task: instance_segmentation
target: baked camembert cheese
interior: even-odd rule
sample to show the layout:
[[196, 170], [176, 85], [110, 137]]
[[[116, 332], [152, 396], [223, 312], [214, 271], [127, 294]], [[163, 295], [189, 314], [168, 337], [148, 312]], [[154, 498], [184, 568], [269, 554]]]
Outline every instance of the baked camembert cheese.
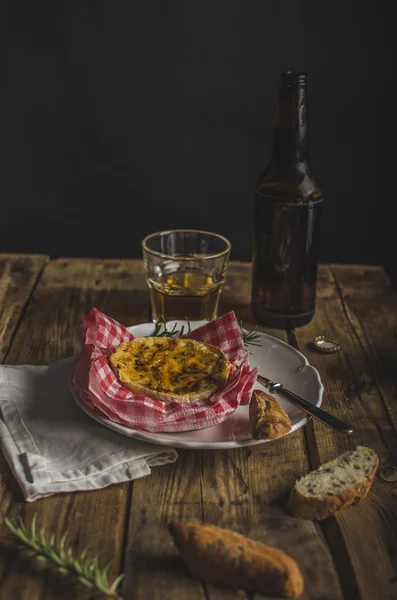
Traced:
[[226, 384], [230, 372], [231, 364], [220, 349], [212, 345], [185, 338], [151, 337], [137, 338], [129, 342], [122, 342], [110, 356], [110, 363], [121, 384], [129, 389], [135, 394], [166, 402], [175, 401], [184, 404], [196, 402], [205, 403], [214, 392]]

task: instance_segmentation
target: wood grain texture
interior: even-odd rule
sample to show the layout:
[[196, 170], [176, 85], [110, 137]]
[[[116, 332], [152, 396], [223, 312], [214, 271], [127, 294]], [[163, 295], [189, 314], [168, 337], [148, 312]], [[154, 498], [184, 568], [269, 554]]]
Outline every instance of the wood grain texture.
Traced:
[[[364, 273], [365, 286], [361, 285], [355, 269], [351, 269], [352, 277], [348, 276], [347, 267], [330, 267], [330, 274], [334, 279], [334, 293], [328, 296], [319, 298], [315, 318], [308, 326], [294, 331], [298, 347], [319, 371], [325, 386], [323, 407], [354, 426], [353, 436], [342, 437], [314, 420], [306, 429], [314, 466], [326, 462], [346, 450], [362, 444], [373, 448], [379, 456], [381, 467], [397, 460], [397, 435], [390, 416], [394, 413], [396, 374], [389, 369], [389, 376], [377, 362], [388, 347], [391, 361], [397, 355], [392, 346], [392, 326], [395, 321], [391, 304], [397, 307], [396, 297], [389, 297], [390, 291], [379, 268], [357, 269], [358, 273]], [[366, 501], [360, 506], [346, 509], [324, 524], [324, 530], [336, 560], [346, 596], [351, 598], [388, 600], [397, 596], [397, 574], [396, 570], [397, 542], [397, 505], [391, 485], [376, 477], [373, 487]], [[318, 334], [328, 334], [342, 341], [342, 350], [336, 354], [326, 355], [315, 352], [312, 342]], [[388, 303], [379, 302], [380, 296], [390, 298]], [[343, 293], [346, 280], [347, 296]], [[374, 325], [379, 333], [375, 334]]]
[[[117, 263], [113, 261], [58, 260], [48, 263], [27, 306], [18, 330], [12, 341], [6, 362], [10, 364], [43, 364], [78, 353], [80, 349], [81, 326], [85, 316], [91, 308], [95, 306], [127, 324], [133, 323], [135, 319], [145, 320], [146, 300], [140, 304], [139, 290], [135, 291], [134, 264]], [[36, 510], [38, 514], [38, 525], [45, 524], [48, 531], [61, 535], [65, 530], [69, 531], [68, 541], [73, 549], [81, 551], [88, 543], [104, 567], [112, 559], [111, 578], [121, 570], [124, 556], [126, 515], [130, 500], [131, 484], [122, 484], [96, 491], [57, 495], [28, 504], [24, 503], [18, 488], [10, 475], [5, 474], [2, 483], [2, 493], [0, 499], [0, 517], [8, 516], [13, 523], [18, 515], [22, 515], [28, 526]], [[71, 592], [70, 588], [61, 586], [59, 580], [44, 569], [40, 575], [28, 568], [21, 552], [15, 552], [9, 557], [2, 551], [0, 565], [0, 599], [11, 598], [15, 600], [50, 600], [72, 597], [76, 600], [88, 597], [82, 585]], [[0, 534], [5, 535], [7, 530], [1, 519]]]
[[[204, 453], [203, 460], [203, 500], [204, 504], [203, 521], [212, 524], [232, 530], [284, 551], [297, 561], [305, 580], [305, 591], [301, 598], [342, 598], [332, 559], [318, 527], [313, 523], [292, 518], [285, 512], [285, 502], [287, 495], [295, 480], [306, 472], [308, 468], [303, 431], [297, 431], [282, 439], [249, 448], [226, 452]], [[302, 552], [303, 542], [306, 550]], [[211, 598], [217, 598], [215, 594]]]
[[[339, 436], [314, 420], [303, 429], [271, 443], [227, 451], [179, 451], [178, 462], [154, 469], [149, 477], [87, 493], [61, 494], [26, 505], [8, 468], [0, 474], [0, 600], [55, 600], [87, 598], [84, 588], [65, 588], [61, 580], [41, 567], [33, 567], [14, 546], [3, 539], [7, 531], [1, 517], [8, 516], [13, 522], [20, 513], [28, 524], [37, 510], [38, 524], [59, 535], [69, 528], [69, 544], [80, 551], [89, 542], [103, 565], [113, 557], [112, 575], [125, 570], [124, 599], [257, 600], [265, 596], [200, 582], [189, 575], [174, 546], [167, 525], [172, 520], [204, 522], [232, 529], [285, 551], [298, 561], [307, 583], [301, 600], [391, 600], [396, 597], [397, 515], [396, 484], [385, 483], [378, 476], [369, 496], [361, 506], [348, 509], [321, 524], [296, 519], [286, 514], [285, 503], [294, 481], [313, 467], [358, 444], [368, 445], [378, 452], [382, 466], [397, 461], [397, 438], [396, 431], [397, 297], [381, 268], [344, 265], [322, 265], [319, 272], [318, 305], [313, 322], [292, 332], [260, 329], [295, 345], [319, 371], [325, 387], [323, 407], [352, 423], [356, 431], [350, 439]], [[0, 256], [1, 313], [0, 351], [7, 364], [43, 364], [80, 352], [81, 323], [93, 305], [127, 326], [147, 321], [149, 296], [141, 260], [59, 259], [48, 262], [47, 256]], [[251, 265], [231, 262], [219, 312], [234, 310], [247, 328], [255, 327], [250, 311]], [[342, 340], [342, 351], [333, 355], [317, 354], [312, 339], [323, 332]]]
[[[21, 321], [32, 294], [43, 269], [49, 260], [48, 256], [38, 255], [8, 254], [0, 254], [0, 360], [3, 362], [7, 355], [15, 333]], [[2, 518], [8, 508], [12, 509], [12, 498], [20, 498], [19, 489], [0, 452], [0, 514]], [[0, 555], [9, 554], [11, 561], [0, 561], [0, 577], [2, 581], [7, 575], [9, 566], [13, 560], [15, 549], [9, 548], [4, 540], [0, 544]], [[5, 529], [1, 517], [0, 528], [0, 534], [4, 534]], [[0, 590], [0, 598], [9, 596], [4, 596]]]
[[42, 270], [48, 261], [49, 257], [42, 255], [10, 255], [0, 254], [0, 360], [3, 361], [7, 353], [12, 337], [20, 319], [22, 318], [24, 309], [27, 304]]
[[[247, 597], [245, 590], [234, 590], [208, 583], [201, 583], [189, 576], [171, 541], [167, 526], [170, 521], [179, 520], [209, 523], [233, 530], [283, 550], [296, 559], [306, 580], [306, 591], [300, 598], [342, 599], [339, 583], [328, 547], [319, 528], [311, 522], [294, 519], [286, 514], [284, 506], [288, 493], [296, 478], [305, 473], [308, 468], [304, 435], [301, 430], [285, 438], [264, 445], [225, 451], [181, 451], [178, 461], [170, 468], [153, 471], [151, 477], [134, 482], [133, 507], [141, 506], [148, 497], [144, 515], [137, 510], [131, 510], [127, 562], [129, 569], [125, 585], [126, 597], [135, 599], [154, 598], [205, 598], [209, 600], [243, 599]], [[229, 273], [230, 288], [242, 279], [242, 270], [238, 265], [235, 281], [233, 267]], [[273, 330], [271, 334], [286, 339], [286, 335]], [[301, 553], [303, 539], [309, 552]], [[237, 317], [243, 317], [236, 308]]]

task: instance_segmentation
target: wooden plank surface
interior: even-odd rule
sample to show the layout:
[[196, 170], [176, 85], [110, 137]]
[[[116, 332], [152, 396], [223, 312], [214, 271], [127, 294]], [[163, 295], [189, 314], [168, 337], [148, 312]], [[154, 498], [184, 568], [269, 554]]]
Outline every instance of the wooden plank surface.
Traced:
[[[144, 519], [138, 510], [131, 511], [127, 564], [129, 568], [125, 585], [126, 598], [143, 599], [148, 597], [161, 600], [166, 589], [170, 598], [205, 598], [213, 600], [242, 599], [246, 597], [242, 590], [233, 591], [207, 583], [201, 590], [200, 583], [188, 576], [171, 543], [167, 527], [171, 520], [184, 520], [208, 523], [231, 529], [284, 550], [298, 561], [306, 581], [306, 590], [301, 599], [329, 597], [337, 600], [342, 598], [338, 579], [329, 550], [318, 527], [311, 522], [294, 519], [287, 515], [284, 508], [286, 496], [296, 478], [305, 473], [308, 467], [304, 435], [301, 430], [281, 440], [259, 446], [223, 451], [179, 451], [179, 459], [173, 467], [154, 471], [150, 477], [135, 482], [132, 507], [146, 505]], [[150, 504], [145, 504], [145, 498], [151, 498]], [[303, 542], [307, 551], [301, 551]]]
[[[390, 364], [397, 364], [396, 342], [393, 333], [396, 324], [397, 300], [383, 271], [377, 268], [329, 267], [328, 278], [332, 292], [319, 297], [315, 318], [309, 325], [294, 332], [297, 347], [304, 352], [310, 363], [318, 369], [325, 385], [323, 407], [354, 426], [353, 436], [343, 437], [317, 422], [311, 422], [306, 430], [314, 466], [329, 460], [338, 454], [357, 445], [372, 447], [379, 455], [381, 467], [397, 460], [397, 435], [390, 416], [395, 414], [395, 401], [396, 369], [390, 370]], [[397, 504], [393, 485], [376, 477], [369, 499], [360, 506], [342, 512], [323, 524], [323, 528], [336, 562], [346, 597], [353, 600], [357, 598], [364, 600], [397, 598]], [[342, 351], [329, 355], [317, 353], [312, 344], [315, 337], [326, 333], [342, 341]], [[383, 355], [386, 361], [385, 365], [379, 364]]]
[[[133, 277], [140, 266], [135, 261], [68, 260], [55, 260], [48, 264], [28, 304], [7, 356], [7, 364], [45, 364], [61, 358], [77, 354], [80, 350], [81, 326], [85, 316], [93, 306], [127, 324], [146, 320], [147, 302], [141, 300], [138, 277]], [[123, 567], [127, 514], [130, 502], [132, 484], [117, 485], [101, 490], [71, 494], [62, 494], [39, 500], [31, 504], [24, 503], [20, 493], [12, 477], [8, 474], [3, 480], [0, 501], [0, 515], [6, 515], [14, 522], [20, 514], [28, 524], [36, 511], [38, 527], [45, 524], [48, 531], [61, 535], [64, 531], [69, 530], [68, 543], [76, 550], [82, 551], [88, 543], [95, 550], [102, 566], [113, 560], [111, 575], [117, 574]], [[87, 597], [85, 589], [81, 587], [71, 592], [70, 588], [60, 588], [59, 580], [46, 570], [38, 577], [35, 571], [27, 567], [22, 555], [14, 553], [9, 561], [1, 554], [0, 571], [0, 599], [11, 598], [15, 600], [50, 600], [72, 597], [76, 600]], [[5, 535], [8, 531], [1, 521], [0, 535]], [[22, 300], [18, 297], [16, 304], [21, 304]]]
[[12, 338], [34, 289], [40, 275], [49, 258], [43, 255], [10, 255], [0, 254], [0, 360], [3, 361], [9, 348]]
[[[113, 557], [113, 574], [125, 570], [124, 600], [147, 598], [218, 600], [263, 598], [259, 595], [203, 583], [189, 576], [172, 543], [167, 526], [173, 518], [212, 523], [238, 531], [287, 551], [298, 560], [307, 581], [303, 600], [391, 600], [396, 596], [397, 512], [396, 484], [388, 484], [377, 477], [369, 498], [361, 507], [350, 508], [321, 524], [296, 520], [285, 513], [285, 500], [295, 479], [316, 465], [357, 444], [369, 445], [378, 452], [383, 466], [397, 460], [396, 411], [396, 366], [397, 296], [379, 267], [321, 266], [319, 278], [317, 311], [312, 323], [293, 332], [260, 329], [293, 344], [319, 369], [325, 388], [323, 407], [354, 424], [355, 432], [351, 438], [340, 437], [319, 423], [313, 423], [283, 439], [267, 444], [228, 451], [180, 451], [177, 463], [153, 469], [152, 475], [139, 480], [88, 493], [62, 494], [26, 504], [8, 471], [1, 473], [0, 515], [14, 520], [20, 513], [28, 523], [37, 510], [39, 523], [59, 534], [68, 528], [71, 545], [78, 550], [91, 543], [103, 565]], [[0, 336], [2, 356], [9, 363], [44, 364], [79, 352], [81, 325], [87, 312], [94, 306], [126, 325], [148, 321], [148, 295], [141, 260], [59, 259], [47, 263], [47, 257], [0, 256], [0, 281], [3, 297], [0, 306], [5, 323]], [[22, 557], [21, 552], [8, 548], [0, 552], [0, 599], [39, 600], [87, 597], [84, 590], [76, 587], [73, 592], [45, 569], [39, 574]], [[246, 326], [253, 326], [249, 305], [251, 268], [246, 263], [232, 263], [221, 303], [221, 313], [233, 309]], [[312, 340], [322, 332], [341, 338], [342, 351], [334, 355], [321, 355], [314, 351]], [[0, 536], [7, 530], [0, 522]]]
[[[142, 599], [146, 598], [163, 599], [166, 590], [170, 598], [205, 598], [209, 600], [243, 599], [247, 596], [242, 590], [233, 591], [210, 584], [202, 584], [188, 575], [171, 542], [167, 524], [173, 520], [189, 520], [214, 524], [234, 530], [280, 548], [294, 556], [299, 563], [307, 582], [307, 589], [301, 600], [329, 595], [336, 600], [342, 597], [332, 558], [319, 528], [311, 522], [297, 520], [287, 516], [283, 507], [285, 496], [297, 477], [301, 476], [309, 468], [303, 431], [298, 431], [289, 437], [267, 445], [224, 451], [180, 451], [177, 464], [154, 472], [150, 477], [135, 482], [133, 496], [127, 557], [128, 570], [125, 585], [126, 598]], [[220, 313], [232, 310], [249, 328], [251, 316], [249, 305], [251, 278], [250, 268], [245, 263], [233, 263], [230, 268], [226, 285], [221, 298]], [[272, 334], [286, 341], [286, 333], [272, 330]], [[301, 547], [303, 539], [309, 552], [302, 554]], [[135, 507], [145, 505], [144, 517]], [[145, 498], [151, 498], [150, 505], [145, 504]]]
[[[16, 332], [43, 269], [48, 262], [49, 258], [43, 255], [20, 255], [0, 254], [0, 360], [3, 362], [7, 355]], [[1, 454], [0, 459], [0, 488], [1, 492], [0, 507], [1, 520], [0, 525], [0, 535], [4, 534], [5, 530], [2, 519], [12, 504], [11, 496], [20, 497], [20, 492]], [[0, 547], [2, 557], [7, 554], [8, 561], [0, 560], [0, 581], [4, 582], [8, 572], [8, 566], [15, 557], [15, 550], [10, 550], [4, 540]], [[0, 597], [6, 597], [1, 590]]]

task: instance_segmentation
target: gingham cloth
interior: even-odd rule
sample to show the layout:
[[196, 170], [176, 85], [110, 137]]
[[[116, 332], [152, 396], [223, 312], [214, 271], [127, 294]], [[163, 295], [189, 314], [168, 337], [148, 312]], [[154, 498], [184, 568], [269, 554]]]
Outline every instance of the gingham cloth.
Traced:
[[221, 423], [241, 404], [247, 404], [258, 373], [258, 369], [250, 367], [247, 353], [244, 348], [242, 333], [234, 312], [230, 312], [183, 336], [188, 338], [218, 346], [225, 354], [232, 366], [227, 384], [215, 392], [205, 405], [193, 403], [188, 405], [182, 405], [176, 402], [163, 402], [140, 395], [136, 395], [120, 384], [109, 364], [108, 357], [121, 342], [134, 340], [134, 336], [121, 324], [93, 308], [85, 319], [82, 330], [82, 353], [76, 364], [73, 381], [82, 402], [112, 421], [128, 427], [146, 430], [152, 432], [179, 432], [200, 429]]

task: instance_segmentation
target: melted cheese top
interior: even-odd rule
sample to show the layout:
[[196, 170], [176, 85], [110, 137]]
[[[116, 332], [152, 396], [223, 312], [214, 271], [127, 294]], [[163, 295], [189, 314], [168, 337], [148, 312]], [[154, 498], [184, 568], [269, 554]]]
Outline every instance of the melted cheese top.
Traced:
[[120, 381], [133, 383], [155, 391], [180, 395], [200, 393], [206, 390], [216, 389], [224, 385], [227, 381], [231, 365], [221, 350], [217, 347], [190, 339], [158, 337], [147, 337], [121, 343], [110, 357], [110, 362], [117, 370]]

